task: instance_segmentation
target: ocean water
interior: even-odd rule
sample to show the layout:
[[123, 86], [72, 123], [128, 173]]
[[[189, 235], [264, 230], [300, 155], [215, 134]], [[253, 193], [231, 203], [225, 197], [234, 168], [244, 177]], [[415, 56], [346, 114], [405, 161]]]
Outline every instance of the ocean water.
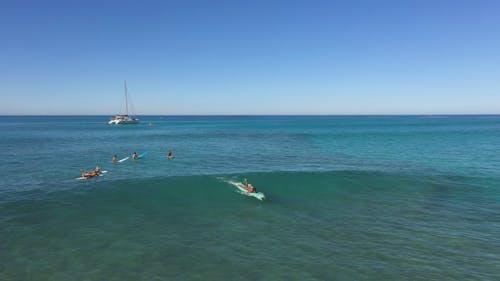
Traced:
[[[3, 172], [0, 182], [0, 280], [499, 280], [500, 273], [500, 116], [152, 116], [142, 116], [140, 124], [128, 126], [107, 126], [107, 116], [1, 116], [0, 121], [0, 145], [3, 157], [0, 168]], [[245, 178], [267, 196], [264, 202], [239, 194], [229, 182]], [[83, 169], [90, 170], [97, 165], [109, 172], [104, 176], [83, 181], [76, 179]], [[115, 153], [120, 159], [134, 153], [150, 152], [145, 158], [113, 165], [110, 160]], [[174, 151], [175, 159], [166, 159], [167, 150]]]

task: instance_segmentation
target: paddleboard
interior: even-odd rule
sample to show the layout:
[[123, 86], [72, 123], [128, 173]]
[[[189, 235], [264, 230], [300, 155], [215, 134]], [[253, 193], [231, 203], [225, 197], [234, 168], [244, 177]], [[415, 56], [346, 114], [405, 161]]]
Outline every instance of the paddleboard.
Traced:
[[265, 199], [265, 195], [261, 192], [251, 192], [247, 191], [244, 187], [244, 184], [240, 182], [228, 181], [228, 183], [236, 187], [237, 188], [237, 192], [243, 195], [253, 197], [261, 201], [262, 201]]
[[[85, 180], [97, 177], [96, 176], [88, 178], [82, 177], [74, 178], [77, 180]], [[99, 176], [104, 176], [104, 174], [105, 174], [109, 171], [101, 171], [101, 175], [100, 173]]]

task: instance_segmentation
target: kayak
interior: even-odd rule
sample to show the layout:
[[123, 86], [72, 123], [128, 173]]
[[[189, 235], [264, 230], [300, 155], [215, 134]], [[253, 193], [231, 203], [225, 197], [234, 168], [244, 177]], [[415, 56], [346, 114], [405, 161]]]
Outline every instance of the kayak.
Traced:
[[[90, 177], [86, 178], [82, 176], [83, 177], [74, 178], [77, 180], [85, 180], [97, 177], [97, 176], [92, 176], [94, 177]], [[105, 174], [109, 171], [101, 171], [101, 172], [98, 176], [102, 176], [104, 176], [104, 174]]]
[[237, 192], [243, 195], [250, 196], [262, 201], [265, 199], [265, 195], [261, 192], [249, 192], [249, 191], [245, 189], [245, 185], [243, 183], [239, 182], [228, 181], [228, 183], [236, 187], [237, 188]]

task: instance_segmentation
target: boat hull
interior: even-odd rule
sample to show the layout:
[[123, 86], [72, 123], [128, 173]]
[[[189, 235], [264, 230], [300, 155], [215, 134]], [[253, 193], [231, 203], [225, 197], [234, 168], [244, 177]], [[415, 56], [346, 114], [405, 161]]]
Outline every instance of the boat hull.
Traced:
[[121, 120], [120, 122], [120, 120], [116, 121], [117, 120], [112, 120], [107, 123], [109, 124], [121, 125], [126, 124], [138, 124], [139, 122], [138, 120], [126, 121]]
[[135, 124], [139, 123], [139, 119], [135, 118], [125, 117], [118, 117], [117, 115], [117, 117], [109, 121], [108, 124], [122, 125], [123, 124]]

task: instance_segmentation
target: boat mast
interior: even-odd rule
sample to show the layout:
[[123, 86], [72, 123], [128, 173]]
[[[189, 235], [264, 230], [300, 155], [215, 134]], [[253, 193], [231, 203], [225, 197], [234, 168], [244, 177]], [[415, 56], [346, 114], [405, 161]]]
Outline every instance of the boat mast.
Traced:
[[128, 101], [127, 94], [128, 96], [127, 91], [126, 79], [124, 82], [125, 93], [126, 105], [126, 116], [128, 116]]

